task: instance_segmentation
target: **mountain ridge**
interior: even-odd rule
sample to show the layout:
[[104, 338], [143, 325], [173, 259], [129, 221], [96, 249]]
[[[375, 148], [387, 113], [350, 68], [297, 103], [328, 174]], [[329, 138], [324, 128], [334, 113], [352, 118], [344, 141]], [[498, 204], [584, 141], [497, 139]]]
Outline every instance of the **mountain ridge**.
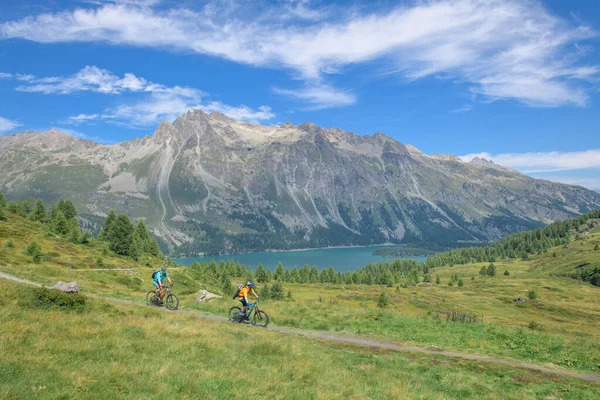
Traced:
[[584, 188], [534, 179], [484, 159], [474, 159], [467, 163], [453, 155], [427, 155], [413, 146], [404, 144], [380, 132], [363, 136], [337, 128], [323, 128], [311, 123], [262, 126], [235, 120], [220, 113], [207, 113], [191, 109], [174, 121], [161, 123], [153, 134], [112, 145], [104, 145], [70, 136], [55, 130], [40, 133], [28, 132], [0, 137], [0, 168], [7, 173], [0, 177], [0, 190], [13, 197], [44, 197], [50, 201], [59, 194], [71, 196], [83, 215], [102, 217], [112, 208], [146, 220], [165, 244], [185, 254], [342, 245], [358, 245], [426, 240], [488, 241], [521, 230], [535, 227], [600, 208], [600, 195]]

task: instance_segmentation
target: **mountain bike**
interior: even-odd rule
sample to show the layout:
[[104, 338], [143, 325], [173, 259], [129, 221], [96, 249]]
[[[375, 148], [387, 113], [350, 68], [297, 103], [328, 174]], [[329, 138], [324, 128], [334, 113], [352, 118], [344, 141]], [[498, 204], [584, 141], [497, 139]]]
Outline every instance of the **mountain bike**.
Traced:
[[230, 308], [229, 313], [229, 321], [233, 322], [242, 323], [242, 322], [249, 323], [252, 313], [254, 313], [253, 318], [251, 324], [262, 327], [266, 327], [269, 322], [269, 318], [266, 312], [258, 308], [257, 302], [250, 304], [249, 309], [245, 314], [240, 307], [235, 306]]
[[155, 298], [156, 291], [149, 291], [146, 296], [147, 305], [152, 306], [152, 305], [157, 306], [162, 306], [162, 299], [165, 299], [165, 305], [167, 309], [172, 310], [177, 310], [179, 301], [176, 295], [170, 292], [169, 288], [165, 286], [160, 290], [160, 298]]

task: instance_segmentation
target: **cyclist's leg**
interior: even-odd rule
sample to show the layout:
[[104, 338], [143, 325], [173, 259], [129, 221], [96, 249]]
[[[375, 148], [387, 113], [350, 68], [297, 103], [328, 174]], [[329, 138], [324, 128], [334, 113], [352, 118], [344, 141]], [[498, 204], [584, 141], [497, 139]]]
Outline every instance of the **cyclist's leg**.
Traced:
[[154, 285], [156, 289], [154, 298], [155, 298], [156, 301], [160, 301], [160, 284], [159, 286], [158, 282], [153, 281], [153, 285]]
[[243, 298], [241, 298], [240, 301], [242, 304], [242, 310], [241, 310], [243, 314], [246, 314], [248, 310], [249, 305], [247, 301]]

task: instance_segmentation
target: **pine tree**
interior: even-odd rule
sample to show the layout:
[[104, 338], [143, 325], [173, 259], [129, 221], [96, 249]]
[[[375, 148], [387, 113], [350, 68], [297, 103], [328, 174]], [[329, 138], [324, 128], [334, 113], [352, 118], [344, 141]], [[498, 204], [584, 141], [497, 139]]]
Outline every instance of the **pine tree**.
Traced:
[[152, 238], [151, 238], [148, 230], [144, 222], [141, 219], [135, 226], [134, 234], [134, 238], [138, 241], [139, 245], [140, 251], [146, 253], [150, 253], [150, 250]]
[[283, 280], [284, 276], [284, 268], [281, 262], [278, 262], [278, 263], [275, 270], [274, 277], [275, 280]]
[[381, 273], [379, 280], [379, 284], [386, 285], [392, 287], [395, 282], [394, 278], [392, 274], [389, 270], [386, 270], [382, 275]]
[[4, 208], [2, 207], [0, 207], [0, 221], [5, 221], [6, 219], [6, 214], [5, 216]]
[[266, 282], [269, 282], [273, 281], [273, 273], [269, 270], [267, 270], [267, 273]]
[[106, 241], [110, 241], [110, 230], [113, 223], [114, 223], [117, 218], [116, 213], [112, 210], [111, 210], [104, 222], [103, 226], [99, 234], [98, 239], [101, 240]]
[[156, 240], [157, 239], [151, 238], [148, 245], [148, 253], [152, 255], [159, 258], [162, 258], [162, 254], [160, 250], [159, 246]]
[[308, 283], [310, 280], [310, 269], [308, 265], [306, 263], [299, 271], [300, 278], [299, 282], [303, 284], [306, 283]]
[[129, 251], [129, 256], [134, 259], [134, 260], [139, 261], [139, 259], [144, 252], [144, 243], [139, 236], [136, 235], [134, 230], [134, 232], [132, 235], [131, 243]]
[[66, 219], [68, 220], [75, 219], [77, 216], [77, 212], [75, 207], [71, 201], [72, 200], [62, 200], [62, 198], [59, 202], [58, 207], [63, 213]]
[[382, 291], [378, 299], [378, 301], [377, 306], [380, 308], [386, 308], [389, 304], [390, 301], [389, 296], [385, 290], [383, 291]]
[[28, 215], [33, 211], [34, 205], [34, 200], [30, 198], [23, 201], [21, 203], [25, 211], [26, 215]]
[[289, 289], [286, 297], [289, 299], [292, 299], [292, 294], [290, 290]]
[[267, 282], [267, 273], [262, 264], [260, 262], [258, 266], [257, 265], [256, 274], [255, 272], [256, 279], [259, 283], [263, 283]]
[[493, 277], [496, 275], [496, 268], [494, 264], [492, 263], [488, 266], [487, 271], [487, 275]]
[[319, 274], [318, 269], [316, 266], [312, 266], [310, 270], [309, 281], [311, 283], [318, 283], [319, 281]]
[[109, 236], [110, 237], [109, 246], [112, 251], [117, 254], [126, 256], [130, 254], [130, 250], [132, 239], [132, 235], [134, 229], [127, 215], [121, 213], [110, 227]]
[[290, 274], [290, 282], [293, 283], [299, 283], [300, 281], [300, 277], [299, 272], [296, 266], [294, 266]]
[[89, 231], [86, 230], [82, 235], [80, 242], [80, 243], [85, 245], [86, 244], [90, 243], [90, 235]]
[[441, 283], [440, 276], [438, 275], [436, 275], [436, 284], [440, 285], [439, 284]]
[[69, 240], [71, 243], [79, 243], [81, 238], [81, 237], [79, 229], [71, 229], [70, 233]]
[[594, 251], [599, 251], [600, 249], [600, 248], [599, 244], [596, 244], [594, 248]]
[[0, 190], [0, 208], [5, 208], [7, 204], [6, 205], [6, 200], [2, 192]]
[[221, 277], [220, 281], [221, 285], [221, 289], [226, 296], [231, 296], [231, 293], [234, 293], [235, 291], [231, 282], [231, 280], [227, 274], [223, 274]]
[[47, 218], [48, 218], [46, 210], [43, 202], [40, 198], [36, 203], [35, 208], [33, 211], [30, 215], [30, 219], [33, 221], [37, 221], [43, 223], [47, 222]]
[[464, 282], [462, 278], [461, 277], [458, 281], [458, 285], [459, 287], [463, 287], [464, 286]]
[[31, 256], [33, 262], [38, 263], [40, 262], [43, 256], [43, 252], [41, 247], [38, 243], [34, 241], [29, 244], [26, 250], [27, 254]]
[[267, 299], [269, 299], [271, 295], [271, 293], [270, 289], [268, 285], [265, 285], [265, 286], [261, 288], [259, 296], [262, 298]]
[[275, 300], [280, 300], [284, 299], [285, 292], [280, 282], [279, 281], [275, 281], [272, 286], [270, 292], [270, 298], [271, 298]]
[[52, 230], [57, 233], [63, 235], [64, 235], [68, 234], [69, 230], [69, 225], [67, 220], [62, 212], [62, 211], [57, 209], [54, 215], [54, 217], [52, 221]]

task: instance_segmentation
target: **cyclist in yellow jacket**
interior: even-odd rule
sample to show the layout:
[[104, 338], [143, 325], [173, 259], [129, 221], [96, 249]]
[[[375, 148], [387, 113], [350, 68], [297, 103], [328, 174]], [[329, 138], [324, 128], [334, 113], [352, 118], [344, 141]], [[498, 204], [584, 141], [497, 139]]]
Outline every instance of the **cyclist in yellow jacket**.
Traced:
[[253, 294], [257, 299], [259, 301], [261, 300], [260, 299], [254, 290], [254, 283], [250, 281], [240, 290], [240, 291], [238, 295], [238, 300], [241, 302], [243, 306], [243, 310], [244, 314], [247, 313], [249, 307], [248, 296], [249, 294]]

